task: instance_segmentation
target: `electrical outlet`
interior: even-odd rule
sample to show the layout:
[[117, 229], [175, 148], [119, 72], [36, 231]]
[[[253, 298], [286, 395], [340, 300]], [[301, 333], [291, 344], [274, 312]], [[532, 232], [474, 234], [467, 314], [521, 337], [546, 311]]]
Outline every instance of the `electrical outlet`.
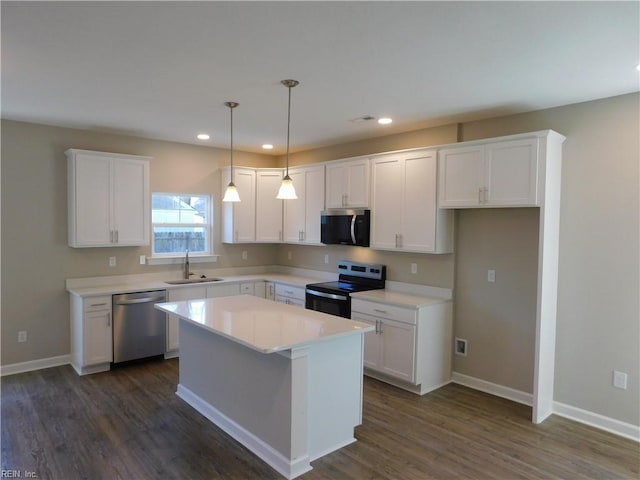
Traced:
[[617, 388], [619, 388], [625, 390], [627, 389], [627, 374], [623, 372], [615, 371], [613, 371], [613, 386]]
[[496, 273], [494, 269], [489, 269], [487, 272], [487, 281], [491, 283], [495, 283], [495, 275]]
[[140, 255], [139, 258], [139, 262], [141, 265], [145, 265], [146, 263], [146, 256], [144, 255]]
[[325, 254], [324, 259], [324, 263], [327, 264], [329, 263], [329, 255], [327, 254]]
[[111, 267], [115, 267], [116, 265], [116, 258], [115, 256], [111, 256], [110, 258], [109, 256], [109, 266]]
[[248, 256], [248, 252], [245, 250], [243, 251], [242, 252], [242, 258], [243, 260], [247, 260]]
[[27, 331], [19, 331], [18, 334], [18, 342], [22, 343], [27, 342]]
[[467, 339], [455, 338], [455, 353], [456, 355], [467, 356]]
[[411, 273], [413, 274], [417, 274], [418, 268], [416, 263], [411, 263]]

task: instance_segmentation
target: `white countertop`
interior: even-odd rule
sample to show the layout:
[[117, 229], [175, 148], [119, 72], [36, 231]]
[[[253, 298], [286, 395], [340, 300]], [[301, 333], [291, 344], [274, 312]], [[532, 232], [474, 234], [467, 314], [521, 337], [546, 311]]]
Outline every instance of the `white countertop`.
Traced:
[[293, 286], [304, 287], [308, 284], [322, 281], [317, 278], [278, 273], [264, 273], [260, 274], [230, 275], [225, 275], [221, 281], [184, 284], [169, 284], [162, 280], [152, 279], [146, 280], [134, 279], [130, 281], [116, 281], [112, 283], [108, 283], [90, 286], [79, 286], [66, 289], [71, 293], [83, 297], [106, 295], [157, 290], [167, 290], [180, 288], [201, 287], [205, 287], [219, 285], [227, 283], [235, 283], [255, 281], [272, 281], [277, 283], [281, 283]]
[[352, 299], [358, 299], [378, 302], [386, 304], [412, 308], [420, 308], [425, 306], [452, 301], [450, 299], [433, 296], [425, 296], [389, 290], [387, 289], [373, 290], [361, 292], [351, 294]]
[[286, 350], [345, 335], [360, 334], [375, 329], [368, 324], [247, 295], [193, 300], [155, 304], [156, 308], [175, 315], [210, 332], [223, 336], [254, 350], [264, 353], [271, 353]]

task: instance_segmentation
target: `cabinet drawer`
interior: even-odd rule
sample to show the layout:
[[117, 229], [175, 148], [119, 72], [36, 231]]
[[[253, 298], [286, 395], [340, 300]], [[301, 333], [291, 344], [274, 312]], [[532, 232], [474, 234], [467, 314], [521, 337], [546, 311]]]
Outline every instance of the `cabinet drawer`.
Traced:
[[111, 296], [103, 296], [101, 297], [95, 297], [85, 298], [83, 302], [83, 306], [84, 312], [91, 312], [98, 311], [111, 310], [112, 299]]
[[390, 319], [405, 323], [413, 324], [417, 324], [417, 314], [416, 310], [380, 303], [366, 301], [353, 298], [351, 307], [352, 313], [356, 312], [383, 318]]
[[254, 293], [254, 284], [252, 283], [241, 283], [240, 286], [240, 293], [242, 294], [253, 295]]
[[276, 284], [276, 295], [289, 297], [304, 301], [305, 299], [305, 289], [301, 287], [295, 287], [287, 285], [281, 284]]

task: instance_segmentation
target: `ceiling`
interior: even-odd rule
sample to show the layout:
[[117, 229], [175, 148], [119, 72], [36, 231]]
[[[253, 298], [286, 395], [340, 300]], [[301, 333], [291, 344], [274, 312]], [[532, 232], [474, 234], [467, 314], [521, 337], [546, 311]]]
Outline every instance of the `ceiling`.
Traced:
[[[287, 89], [279, 82], [289, 77], [301, 81], [292, 91], [291, 149], [295, 151], [455, 122], [540, 109], [639, 91], [640, 83], [640, 3], [636, 2], [235, 2], [1, 2], [2, 118], [96, 130], [189, 143], [227, 147], [229, 143], [229, 110], [223, 102], [236, 101], [241, 105], [234, 110], [234, 143], [237, 150], [282, 154], [286, 147]], [[353, 121], [364, 116], [391, 116], [394, 123], [384, 126], [374, 121]], [[208, 132], [212, 139], [202, 142], [195, 138], [199, 132]], [[275, 145], [271, 153], [260, 149], [265, 141]]]

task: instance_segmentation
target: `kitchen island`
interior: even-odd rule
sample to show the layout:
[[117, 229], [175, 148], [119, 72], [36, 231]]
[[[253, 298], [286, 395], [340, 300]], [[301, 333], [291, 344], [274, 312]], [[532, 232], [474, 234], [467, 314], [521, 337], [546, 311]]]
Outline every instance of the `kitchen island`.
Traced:
[[156, 304], [156, 308], [180, 317], [179, 331], [181, 350], [177, 395], [287, 478], [294, 478], [312, 469], [310, 462], [355, 441], [354, 428], [362, 422], [363, 334], [374, 329], [367, 324], [245, 295]]

